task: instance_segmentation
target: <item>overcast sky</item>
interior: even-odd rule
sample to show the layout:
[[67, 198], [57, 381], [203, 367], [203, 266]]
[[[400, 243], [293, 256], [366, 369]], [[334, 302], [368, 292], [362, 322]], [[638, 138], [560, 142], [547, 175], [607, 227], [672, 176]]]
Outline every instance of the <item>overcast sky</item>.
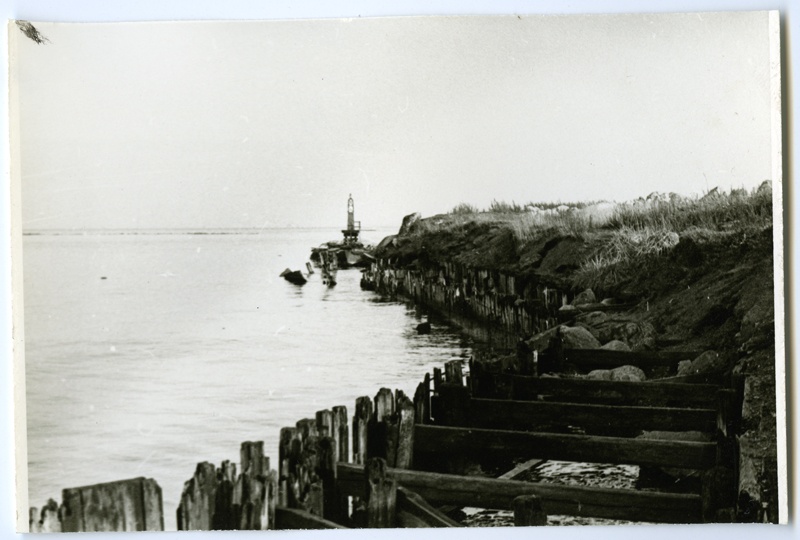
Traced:
[[485, 207], [494, 199], [519, 202], [602, 199], [626, 200], [657, 191], [701, 193], [712, 187], [754, 187], [771, 176], [768, 18], [764, 12], [674, 15], [552, 16], [376, 19], [208, 23], [34, 24], [50, 41], [39, 46], [12, 27], [12, 70], [18, 84], [24, 225], [26, 229], [108, 228], [344, 226], [347, 196], [352, 192], [363, 227], [398, 225], [403, 215], [416, 210], [428, 215], [447, 211], [462, 201]]

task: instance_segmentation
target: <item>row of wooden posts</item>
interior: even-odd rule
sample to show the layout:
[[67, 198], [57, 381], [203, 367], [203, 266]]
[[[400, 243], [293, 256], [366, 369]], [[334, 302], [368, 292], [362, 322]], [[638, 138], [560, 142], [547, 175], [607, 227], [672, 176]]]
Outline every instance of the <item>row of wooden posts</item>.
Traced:
[[[177, 515], [178, 530], [374, 527], [459, 527], [445, 510], [467, 506], [514, 510], [516, 525], [544, 525], [548, 513], [651, 522], [686, 523], [735, 520], [735, 480], [733, 435], [741, 393], [714, 383], [598, 381], [574, 378], [552, 378], [493, 371], [476, 362], [470, 362], [470, 372], [465, 377], [462, 361], [454, 360], [426, 375], [412, 398], [399, 390], [380, 389], [375, 397], [358, 397], [352, 418], [344, 405], [331, 408], [280, 430], [279, 457], [273, 469], [260, 441], [242, 443], [239, 475], [233, 463], [199, 463], [192, 478], [185, 483]], [[56, 509], [53, 503], [31, 518], [32, 530], [53, 530], [60, 520], [60, 530], [161, 530], [161, 492], [153, 480], [137, 479], [64, 491], [64, 503]], [[512, 479], [542, 460], [637, 464], [642, 467], [690, 469], [700, 473], [702, 481], [698, 492], [674, 493], [523, 482]], [[680, 356], [600, 352], [603, 365], [676, 361]], [[642, 431], [701, 431], [710, 435], [708, 443], [636, 437]], [[500, 477], [466, 476], [466, 468], [477, 466], [487, 473], [513, 469]]]

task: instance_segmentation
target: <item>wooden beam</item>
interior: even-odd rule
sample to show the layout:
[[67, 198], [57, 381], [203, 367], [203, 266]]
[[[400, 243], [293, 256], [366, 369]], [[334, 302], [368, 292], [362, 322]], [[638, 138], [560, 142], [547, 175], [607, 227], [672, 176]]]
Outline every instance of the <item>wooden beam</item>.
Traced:
[[716, 443], [659, 440], [639, 438], [635, 439], [596, 436], [541, 433], [421, 425], [415, 427], [415, 456], [420, 455], [424, 463], [442, 461], [454, 456], [476, 456], [489, 455], [513, 457], [525, 456], [535, 452], [538, 457], [545, 459], [602, 463], [618, 463], [694, 469], [705, 469], [714, 466], [716, 457]]
[[717, 413], [714, 409], [699, 409], [583, 404], [536, 401], [521, 401], [472, 399], [470, 405], [470, 414], [464, 425], [481, 428], [550, 431], [554, 428], [561, 428], [571, 426], [582, 428], [593, 434], [607, 433], [616, 430], [638, 430], [693, 431], [712, 432], [716, 429]]
[[601, 369], [609, 369], [625, 365], [632, 365], [644, 368], [649, 368], [665, 366], [673, 366], [683, 360], [693, 360], [703, 352], [701, 351], [619, 351], [600, 349], [565, 349], [564, 354], [566, 362], [574, 364], [584, 370]]
[[432, 506], [417, 493], [400, 485], [397, 489], [397, 508], [398, 512], [412, 515], [418, 520], [423, 523], [423, 527], [461, 527], [462, 525], [447, 516]]
[[[538, 400], [541, 396], [544, 400], [589, 403], [689, 407], [707, 408], [716, 406], [716, 392], [719, 386], [711, 384], [692, 384], [673, 382], [673, 378], [639, 382], [547, 377], [535, 377], [495, 373], [490, 375], [498, 382], [500, 387], [513, 387], [513, 400]], [[486, 394], [480, 395], [480, 388], [476, 388], [473, 397], [494, 397]], [[483, 378], [490, 374], [483, 373]]]
[[276, 529], [281, 530], [289, 530], [310, 529], [314, 530], [335, 529], [345, 529], [346, 527], [299, 509], [289, 508], [277, 505], [275, 514], [276, 522]]
[[[433, 505], [449, 505], [512, 510], [514, 498], [523, 495], [536, 495], [541, 498], [544, 511], [548, 514], [555, 514], [664, 523], [696, 523], [701, 521], [701, 500], [699, 495], [650, 492], [618, 489], [535, 483], [423, 472], [390, 468], [387, 472], [397, 479], [398, 484], [412, 490]], [[365, 488], [363, 467], [351, 464], [338, 463], [338, 478], [341, 489], [346, 495], [363, 497]]]

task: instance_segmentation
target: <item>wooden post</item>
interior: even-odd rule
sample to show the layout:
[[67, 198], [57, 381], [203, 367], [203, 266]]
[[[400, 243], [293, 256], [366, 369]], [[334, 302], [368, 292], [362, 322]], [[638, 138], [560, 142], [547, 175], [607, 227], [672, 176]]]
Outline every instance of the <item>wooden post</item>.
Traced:
[[318, 435], [316, 419], [304, 419], [297, 422], [297, 431], [300, 438], [300, 454], [296, 470], [299, 497], [298, 502], [300, 508], [318, 516], [323, 517], [323, 501], [322, 484], [317, 475], [319, 467], [319, 460]]
[[463, 385], [464, 383], [463, 379], [462, 364], [460, 360], [452, 360], [445, 363], [445, 379], [446, 383], [452, 384]]
[[214, 464], [203, 462], [197, 465], [194, 475], [189, 481], [185, 482], [177, 512], [177, 530], [213, 530], [214, 518], [216, 510], [217, 475]]
[[470, 393], [468, 388], [462, 385], [446, 383], [441, 386], [439, 392], [439, 414], [436, 420], [436, 424], [450, 426], [466, 426], [469, 424], [470, 412]]
[[335, 440], [331, 437], [321, 437], [318, 442], [319, 454], [319, 474], [322, 484], [323, 503], [322, 508], [323, 512], [322, 517], [327, 520], [342, 524], [346, 522], [348, 509], [346, 497], [342, 497], [338, 489], [336, 481], [337, 473], [337, 462], [336, 458], [337, 444]]
[[263, 445], [263, 441], [252, 442], [248, 441], [242, 443], [240, 449], [240, 453], [241, 473], [256, 476], [265, 475], [269, 468], [269, 458], [264, 455]]
[[[61, 513], [62, 532], [85, 532], [102, 531], [106, 532], [129, 531], [159, 530], [163, 530], [163, 514], [161, 500], [161, 489], [152, 479], [137, 478], [133, 479], [62, 490], [63, 505]], [[148, 516], [147, 511], [154, 514]]]
[[706, 523], [727, 522], [722, 516], [730, 515], [729, 509], [734, 508], [736, 496], [736, 489], [733, 470], [722, 466], [716, 466], [703, 472], [701, 478], [702, 521]]
[[237, 475], [235, 463], [226, 460], [221, 463], [221, 468], [217, 470], [217, 483], [215, 497], [215, 505], [211, 528], [214, 530], [234, 530], [237, 525], [233, 510], [233, 498]]
[[266, 493], [265, 518], [263, 524], [265, 529], [273, 530], [276, 529], [276, 508], [278, 500], [278, 475], [277, 471], [271, 470], [267, 472], [266, 485]]
[[435, 367], [433, 369], [433, 373], [434, 393], [438, 392], [438, 389], [443, 382], [442, 372], [441, 368]]
[[332, 432], [331, 436], [336, 440], [337, 448], [337, 461], [349, 462], [349, 448], [348, 419], [347, 408], [344, 406], [336, 406], [332, 408], [333, 417]]
[[297, 429], [292, 427], [285, 427], [280, 430], [279, 443], [279, 494], [278, 499], [281, 506], [288, 507], [292, 507], [291, 499], [290, 495], [292, 488], [290, 477], [293, 475], [293, 464], [291, 459], [292, 453], [292, 446], [297, 437]]
[[390, 421], [395, 409], [393, 393], [387, 388], [381, 388], [375, 398], [375, 409], [368, 425], [367, 458], [376, 457], [384, 458], [392, 464], [395, 462], [395, 455], [397, 435], [396, 425], [392, 425]]
[[379, 458], [372, 458], [367, 461], [365, 469], [366, 477], [367, 521], [367, 527], [374, 528], [391, 528], [395, 526], [396, 520], [396, 497], [397, 483], [395, 479], [388, 475], [386, 461]]
[[413, 404], [415, 409], [415, 422], [421, 424], [430, 423], [430, 403], [429, 378], [427, 374], [424, 381], [419, 383], [415, 391]]
[[517, 497], [513, 500], [514, 522], [514, 526], [542, 526], [547, 525], [547, 516], [542, 507], [541, 501], [539, 497], [535, 495], [522, 495]]
[[395, 455], [395, 468], [408, 469], [412, 467], [413, 447], [413, 439], [415, 420], [415, 409], [414, 404], [406, 395], [401, 395], [396, 404], [397, 412], [397, 447]]
[[54, 499], [49, 499], [46, 505], [42, 509], [40, 514], [36, 508], [30, 508], [29, 513], [29, 532], [34, 533], [38, 533], [61, 532], [61, 524], [58, 513], [58, 504]]
[[367, 457], [368, 435], [368, 425], [372, 416], [373, 408], [372, 398], [366, 396], [357, 398], [355, 406], [355, 413], [353, 419], [352, 429], [353, 433], [353, 463], [359, 465], [365, 465]]
[[333, 430], [333, 415], [332, 411], [328, 409], [316, 412], [316, 418], [317, 430], [320, 436], [329, 436], [334, 437]]

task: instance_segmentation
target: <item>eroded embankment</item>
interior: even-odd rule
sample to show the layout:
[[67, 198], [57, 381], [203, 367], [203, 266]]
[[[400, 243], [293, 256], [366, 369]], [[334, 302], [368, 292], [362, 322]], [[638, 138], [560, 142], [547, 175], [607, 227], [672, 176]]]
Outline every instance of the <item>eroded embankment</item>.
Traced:
[[[417, 301], [452, 317], [479, 324], [524, 341], [531, 349], [544, 352], [560, 323], [575, 329], [572, 342], [564, 333], [566, 347], [715, 351], [696, 361], [682, 365], [677, 375], [732, 377], [744, 382], [743, 404], [737, 434], [737, 521], [778, 521], [775, 400], [775, 353], [772, 226], [738, 227], [723, 223], [713, 230], [693, 226], [681, 231], [624, 231], [596, 228], [572, 234], [557, 227], [522, 236], [514, 228], [514, 220], [499, 216], [472, 219], [449, 215], [404, 224], [399, 234], [380, 243], [375, 264], [364, 274], [363, 287]], [[613, 243], [645, 246], [649, 248], [627, 252]]]

